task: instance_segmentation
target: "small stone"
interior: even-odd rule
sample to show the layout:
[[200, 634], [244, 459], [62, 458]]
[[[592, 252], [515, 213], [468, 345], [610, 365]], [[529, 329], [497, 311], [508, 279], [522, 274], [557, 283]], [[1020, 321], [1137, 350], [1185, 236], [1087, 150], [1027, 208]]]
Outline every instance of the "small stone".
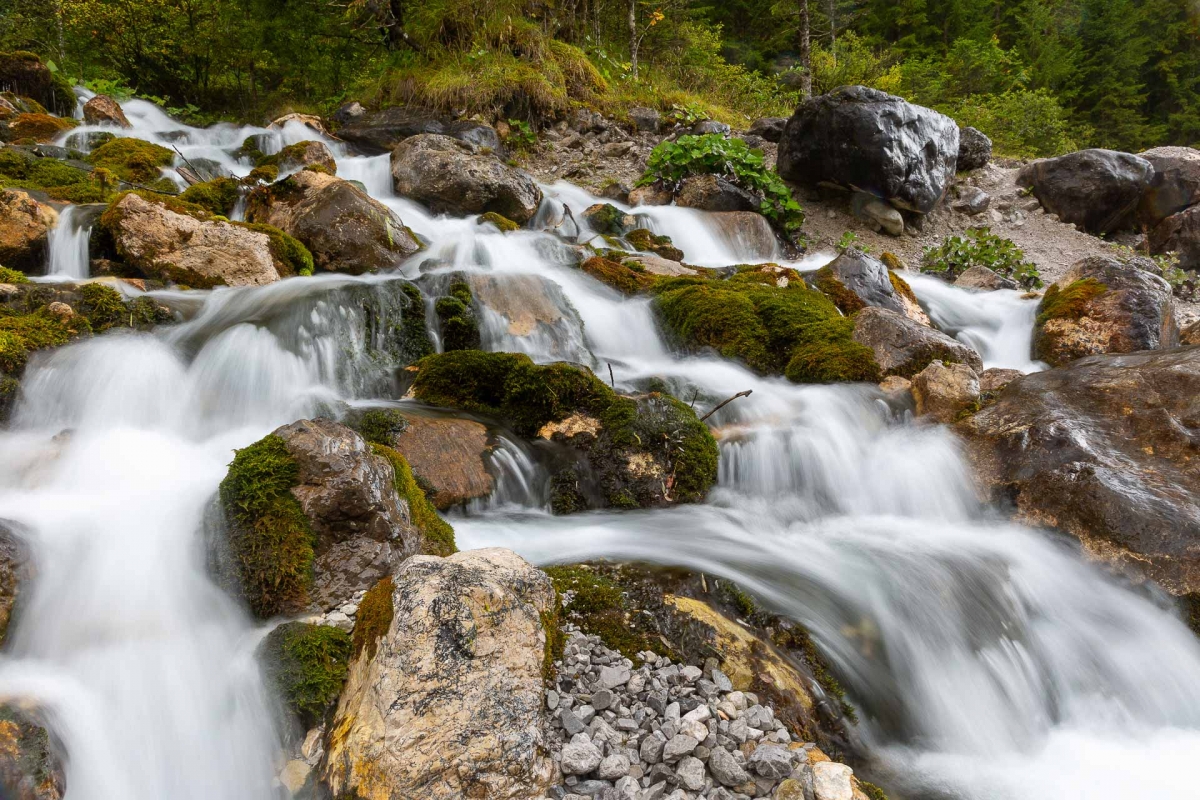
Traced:
[[681, 670], [681, 676], [687, 683], [692, 683], [699, 679], [703, 674], [702, 670], [698, 667], [691, 665], [686, 665]]
[[703, 723], [712, 718], [711, 711], [707, 705], [699, 705], [681, 718], [682, 721]]
[[558, 708], [560, 701], [560, 696], [555, 690], [546, 690], [546, 705], [548, 709], [552, 711]]
[[313, 762], [320, 756], [323, 750], [322, 740], [324, 732], [322, 728], [314, 728], [308, 731], [301, 748], [301, 754], [306, 761]]
[[568, 707], [561, 710], [560, 721], [568, 736], [574, 736], [584, 731], [586, 727], [585, 723], [572, 711]]
[[279, 781], [292, 796], [297, 795], [304, 787], [312, 770], [311, 766], [300, 760], [291, 760], [285, 766], [279, 775]]
[[643, 738], [639, 750], [639, 755], [641, 760], [649, 764], [655, 764], [661, 761], [664, 748], [667, 740], [661, 733], [657, 731]]
[[705, 770], [703, 762], [696, 758], [689, 756], [682, 759], [676, 767], [676, 776], [683, 787], [691, 791], [697, 791], [703, 788], [705, 780]]
[[747, 766], [760, 776], [778, 781], [786, 778], [792, 773], [792, 757], [790, 752], [778, 745], [764, 744], [756, 748], [754, 752], [747, 760]]
[[622, 753], [610, 755], [602, 760], [596, 771], [597, 777], [604, 780], [616, 780], [624, 777], [629, 774], [630, 764], [630, 760], [628, 756]]
[[673, 761], [692, 752], [699, 744], [699, 740], [691, 736], [685, 734], [679, 733], [669, 739], [663, 747], [662, 755], [662, 759], [667, 762]]
[[680, 704], [677, 702], [671, 702], [666, 708], [664, 715], [665, 722], [679, 722], [681, 717], [680, 710]]
[[585, 734], [575, 734], [569, 743], [562, 748], [560, 767], [563, 773], [567, 775], [582, 775], [592, 772], [600, 765], [602, 758], [601, 752]]
[[716, 780], [725, 786], [736, 786], [747, 782], [750, 778], [749, 774], [739, 765], [733, 755], [723, 749], [718, 747], [711, 752], [708, 762], [708, 767]]
[[620, 718], [616, 720], [615, 726], [618, 731], [624, 731], [628, 732], [638, 730], [639, 726], [637, 722], [629, 718]]
[[641, 791], [637, 796], [637, 800], [660, 800], [665, 794], [668, 784], [664, 781], [660, 781]]
[[732, 680], [719, 669], [713, 669], [711, 672], [712, 681], [717, 686], [718, 690], [724, 693], [733, 691]]
[[626, 690], [631, 694], [639, 694], [645, 689], [646, 683], [646, 676], [640, 673], [633, 673], [626, 685]]
[[613, 689], [627, 683], [631, 676], [631, 670], [625, 666], [613, 667], [606, 667], [601, 668], [598, 680], [599, 686], [604, 689]]
[[585, 704], [577, 709], [576, 714], [581, 722], [587, 726], [595, 716], [595, 708], [589, 704]]
[[836, 762], [820, 762], [812, 766], [814, 777], [814, 789], [816, 800], [853, 800], [854, 795], [853, 786], [851, 781], [852, 771], [850, 767]]
[[608, 781], [598, 780], [593, 779], [581, 782], [574, 787], [575, 792], [586, 797], [595, 797], [601, 795], [604, 791], [612, 788], [612, 783]]
[[756, 704], [747, 710], [746, 715], [747, 724], [754, 728], [758, 728], [764, 730], [774, 728], [774, 715], [770, 708]]
[[633, 798], [637, 795], [639, 788], [637, 780], [630, 776], [626, 776], [617, 780], [614, 787], [620, 797], [627, 798]]
[[597, 710], [602, 710], [607, 709], [612, 705], [614, 698], [613, 692], [604, 688], [593, 693], [591, 697], [591, 705]]
[[693, 720], [682, 720], [678, 729], [680, 734], [690, 736], [699, 742], [703, 741], [708, 737], [709, 733], [708, 729], [704, 723]]

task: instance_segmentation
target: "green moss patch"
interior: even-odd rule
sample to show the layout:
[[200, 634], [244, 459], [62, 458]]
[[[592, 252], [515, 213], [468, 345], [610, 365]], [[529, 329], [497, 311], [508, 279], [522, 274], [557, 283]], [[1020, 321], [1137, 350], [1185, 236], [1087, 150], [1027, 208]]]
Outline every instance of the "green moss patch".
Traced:
[[365, 649], [368, 659], [374, 658], [377, 648], [378, 640], [387, 633], [394, 616], [393, 594], [395, 587], [392, 577], [388, 576], [382, 579], [366, 592], [359, 605], [352, 634], [353, 656], [356, 660]]
[[372, 448], [376, 454], [385, 458], [393, 465], [395, 477], [395, 487], [401, 498], [407, 501], [412, 522], [422, 535], [423, 541], [421, 553], [445, 557], [457, 552], [453, 528], [442, 518], [429, 500], [424, 489], [419, 485], [408, 463], [401, 454], [389, 447], [373, 443]]
[[496, 212], [490, 212], [483, 213], [478, 219], [478, 224], [491, 224], [497, 228], [502, 232], [512, 232], [520, 229], [520, 225], [504, 216]]
[[233, 178], [223, 177], [189, 186], [180, 196], [181, 200], [200, 206], [213, 214], [228, 217], [235, 207], [240, 196], [240, 182]]
[[1107, 291], [1107, 285], [1093, 278], [1086, 278], [1073, 282], [1061, 290], [1057, 284], [1052, 284], [1046, 291], [1038, 307], [1036, 322], [1036, 326], [1040, 328], [1048, 322], [1055, 319], [1077, 320], [1084, 316], [1089, 303]]
[[[154, 183], [162, 178], [161, 168], [172, 166], [175, 154], [169, 149], [140, 139], [123, 137], [113, 140], [95, 149], [88, 155], [87, 160], [96, 167], [109, 170], [120, 179], [145, 185]], [[172, 190], [175, 186], [168, 181]]]
[[657, 636], [639, 626], [639, 618], [632, 613], [622, 588], [608, 576], [587, 565], [550, 566], [544, 570], [551, 579], [557, 592], [563, 597], [561, 620], [575, 623], [586, 633], [599, 636], [606, 646], [637, 662], [639, 652], [650, 651], [664, 655], [672, 655]]
[[362, 413], [355, 422], [353, 426], [367, 442], [394, 448], [398, 436], [409, 427], [408, 419], [397, 409], [372, 409]]
[[832, 267], [826, 266], [817, 271], [812, 278], [812, 284], [834, 303], [837, 308], [845, 314], [850, 315], [866, 307], [866, 303], [854, 292], [844, 285], [834, 274]]
[[34, 113], [23, 113], [17, 115], [9, 124], [6, 136], [10, 141], [43, 143], [51, 141], [65, 131], [74, 128], [77, 124], [74, 119], [53, 116], [48, 114]]
[[23, 273], [6, 267], [0, 266], [0, 283], [11, 284], [27, 284], [30, 282], [27, 276]]
[[289, 490], [298, 485], [298, 466], [280, 437], [272, 434], [243, 449], [238, 450], [220, 487], [220, 496], [229, 526], [230, 548], [238, 568], [242, 591], [252, 612], [260, 618], [299, 611], [305, 606], [312, 581], [315, 537], [299, 503]]
[[86, 318], [76, 316], [64, 318], [53, 315], [43, 308], [32, 313], [18, 314], [0, 310], [0, 372], [14, 376], [23, 369], [31, 353], [36, 350], [64, 345], [76, 336], [90, 331]]
[[269, 225], [256, 223], [232, 222], [231, 224], [265, 234], [270, 238], [269, 246], [272, 256], [284, 267], [280, 271], [283, 278], [290, 275], [311, 276], [315, 268], [312, 254], [304, 244], [284, 231]]
[[348, 664], [352, 649], [351, 635], [334, 627], [293, 622], [278, 626], [264, 641], [262, 655], [267, 674], [306, 729], [318, 724], [328, 708], [337, 700], [348, 674]]
[[[852, 329], [833, 301], [795, 276], [759, 267], [745, 267], [725, 280], [703, 276], [658, 280], [654, 286], [656, 314], [679, 344], [690, 350], [711, 349], [726, 358], [738, 360], [762, 374], [784, 374], [798, 382], [876, 381], [879, 372], [870, 349], [853, 341], [847, 332]], [[787, 286], [779, 286], [780, 278], [787, 278]]]
[[684, 257], [683, 251], [674, 246], [669, 236], [654, 234], [643, 227], [632, 231], [625, 236], [625, 240], [639, 251], [651, 252], [665, 259], [676, 261], [682, 261]]
[[463, 281], [455, 281], [450, 287], [448, 295], [437, 300], [435, 304], [435, 312], [440, 322], [443, 350], [447, 351], [480, 349], [482, 343], [478, 320], [473, 309], [473, 295], [469, 285]]
[[656, 283], [654, 276], [645, 273], [642, 269], [631, 266], [634, 262], [623, 264], [600, 256], [596, 256], [586, 260], [580, 265], [580, 269], [592, 277], [624, 294], [631, 295], [647, 290]]

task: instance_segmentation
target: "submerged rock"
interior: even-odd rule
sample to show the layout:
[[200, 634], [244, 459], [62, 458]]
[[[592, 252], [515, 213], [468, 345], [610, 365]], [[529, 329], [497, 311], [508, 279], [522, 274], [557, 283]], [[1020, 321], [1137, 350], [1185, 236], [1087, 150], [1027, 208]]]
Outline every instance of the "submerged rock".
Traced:
[[484, 498], [491, 494], [495, 485], [494, 479], [487, 469], [484, 456], [489, 450], [489, 435], [486, 426], [472, 420], [408, 415], [408, 425], [395, 438], [395, 448], [409, 463], [413, 471], [432, 487], [431, 502], [439, 509], [447, 509], [474, 499]]
[[5, 642], [22, 587], [29, 575], [28, 553], [23, 542], [19, 539], [6, 527], [0, 522], [0, 646]]
[[13, 704], [0, 706], [0, 796], [7, 800], [61, 800], [66, 790], [65, 771], [58, 745], [51, 738], [48, 732], [36, 719], [36, 714]]
[[32, 274], [41, 274], [45, 269], [49, 232], [57, 225], [58, 215], [51, 206], [36, 201], [23, 191], [13, 190], [0, 190], [0, 265]]
[[352, 183], [330, 175], [305, 170], [274, 184], [253, 190], [247, 204], [247, 219], [279, 228], [302, 242], [312, 254], [315, 267], [323, 271], [359, 274], [395, 267], [422, 247], [414, 235], [391, 209], [372, 198]]
[[491, 549], [459, 553], [446, 558], [418, 556], [406, 560], [394, 576], [393, 616], [377, 641], [373, 657], [365, 648], [354, 662], [327, 738], [324, 779], [335, 797], [420, 797], [434, 800], [485, 797], [495, 800], [526, 800], [543, 795], [550, 786], [555, 769], [546, 745], [543, 680], [556, 595], [548, 578], [509, 550]]
[[959, 131], [956, 122], [935, 111], [908, 103], [901, 98], [861, 86], [847, 86], [805, 101], [789, 120], [779, 144], [778, 171], [783, 179], [809, 186], [827, 182], [873, 194], [899, 208], [927, 214], [937, 205], [954, 175], [959, 147]]
[[1200, 591], [1200, 472], [1193, 432], [1196, 422], [1196, 399], [1200, 394], [1200, 346], [1168, 350], [1088, 357], [1058, 369], [1027, 375], [1009, 382], [994, 403], [958, 424], [980, 486], [996, 500], [1011, 504], [1022, 521], [1054, 527], [1079, 538], [1093, 557], [1115, 564], [1135, 575], [1153, 578], [1175, 595]]
[[1056, 215], [1064, 222], [1076, 225], [1093, 234], [1107, 234], [1129, 225], [1154, 174], [1154, 167], [1148, 160], [1131, 154], [1101, 149], [1089, 149], [1054, 158], [1036, 160], [1021, 169], [1017, 176], [1017, 184], [1030, 189], [1047, 211]]
[[1179, 345], [1179, 332], [1175, 317], [1173, 295], [1170, 285], [1162, 278], [1138, 267], [1136, 259], [1127, 262], [1115, 257], [1097, 256], [1079, 261], [1057, 282], [1048, 288], [1039, 306], [1034, 332], [1033, 356], [1054, 366], [1061, 366], [1079, 357], [1102, 353], [1125, 353], [1139, 350], [1166, 349]]
[[708, 219], [716, 227], [724, 239], [732, 244], [740, 256], [754, 261], [778, 258], [780, 248], [774, 231], [766, 217], [756, 211], [714, 212]]
[[521, 225], [534, 217], [542, 198], [541, 190], [527, 173], [506, 165], [493, 155], [480, 152], [477, 148], [449, 136], [422, 134], [405, 140], [391, 152], [391, 173], [396, 193], [424, 204], [436, 213], [448, 213], [462, 215], [496, 212]]

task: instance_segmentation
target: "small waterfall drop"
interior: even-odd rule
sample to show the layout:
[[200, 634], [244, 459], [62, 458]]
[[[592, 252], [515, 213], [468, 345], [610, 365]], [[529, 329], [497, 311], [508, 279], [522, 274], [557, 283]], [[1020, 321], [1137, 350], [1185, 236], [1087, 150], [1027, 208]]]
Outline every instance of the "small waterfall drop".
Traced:
[[57, 224], [49, 233], [46, 277], [67, 280], [77, 280], [89, 277], [89, 247], [93, 220], [104, 207], [67, 205], [60, 211]]

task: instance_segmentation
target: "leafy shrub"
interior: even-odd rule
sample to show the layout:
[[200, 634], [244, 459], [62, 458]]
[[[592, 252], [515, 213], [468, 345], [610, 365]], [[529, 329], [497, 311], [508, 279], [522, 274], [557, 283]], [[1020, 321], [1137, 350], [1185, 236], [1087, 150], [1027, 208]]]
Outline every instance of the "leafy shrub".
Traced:
[[1008, 239], [992, 234], [987, 227], [978, 227], [967, 230], [965, 238], [956, 236], [947, 237], [940, 246], [927, 248], [923, 256], [922, 272], [941, 275], [951, 282], [972, 266], [986, 267], [1005, 277], [1011, 278], [1027, 290], [1039, 288], [1043, 285], [1037, 266], [1026, 260], [1024, 252]]
[[513, 119], [508, 119], [509, 132], [505, 138], [505, 144], [517, 151], [523, 151], [531, 148], [536, 144], [537, 138], [536, 133], [527, 121]]
[[840, 35], [833, 50], [817, 45], [813, 49], [811, 54], [813, 94], [823, 94], [844, 85], [862, 85], [895, 94], [900, 91], [902, 78], [900, 68], [886, 51], [876, 50], [852, 32], [848, 31]]
[[6, 267], [0, 266], [0, 283], [13, 284], [22, 284], [29, 283], [28, 277], [23, 273]]
[[713, 174], [723, 176], [762, 197], [760, 211], [789, 234], [797, 232], [804, 221], [804, 211], [775, 171], [766, 166], [762, 150], [749, 148], [741, 139], [727, 139], [720, 134], [684, 135], [674, 142], [664, 141], [653, 150], [647, 162], [647, 169], [637, 185], [642, 186], [659, 181], [674, 186], [690, 175]]
[[1090, 130], [1077, 128], [1071, 124], [1068, 111], [1051, 92], [1045, 89], [1016, 89], [997, 95], [977, 95], [937, 106], [938, 110], [951, 116], [961, 125], [975, 127], [991, 137], [996, 153], [1013, 157], [1050, 157], [1080, 149], [1076, 141], [1087, 141], [1091, 135]]

